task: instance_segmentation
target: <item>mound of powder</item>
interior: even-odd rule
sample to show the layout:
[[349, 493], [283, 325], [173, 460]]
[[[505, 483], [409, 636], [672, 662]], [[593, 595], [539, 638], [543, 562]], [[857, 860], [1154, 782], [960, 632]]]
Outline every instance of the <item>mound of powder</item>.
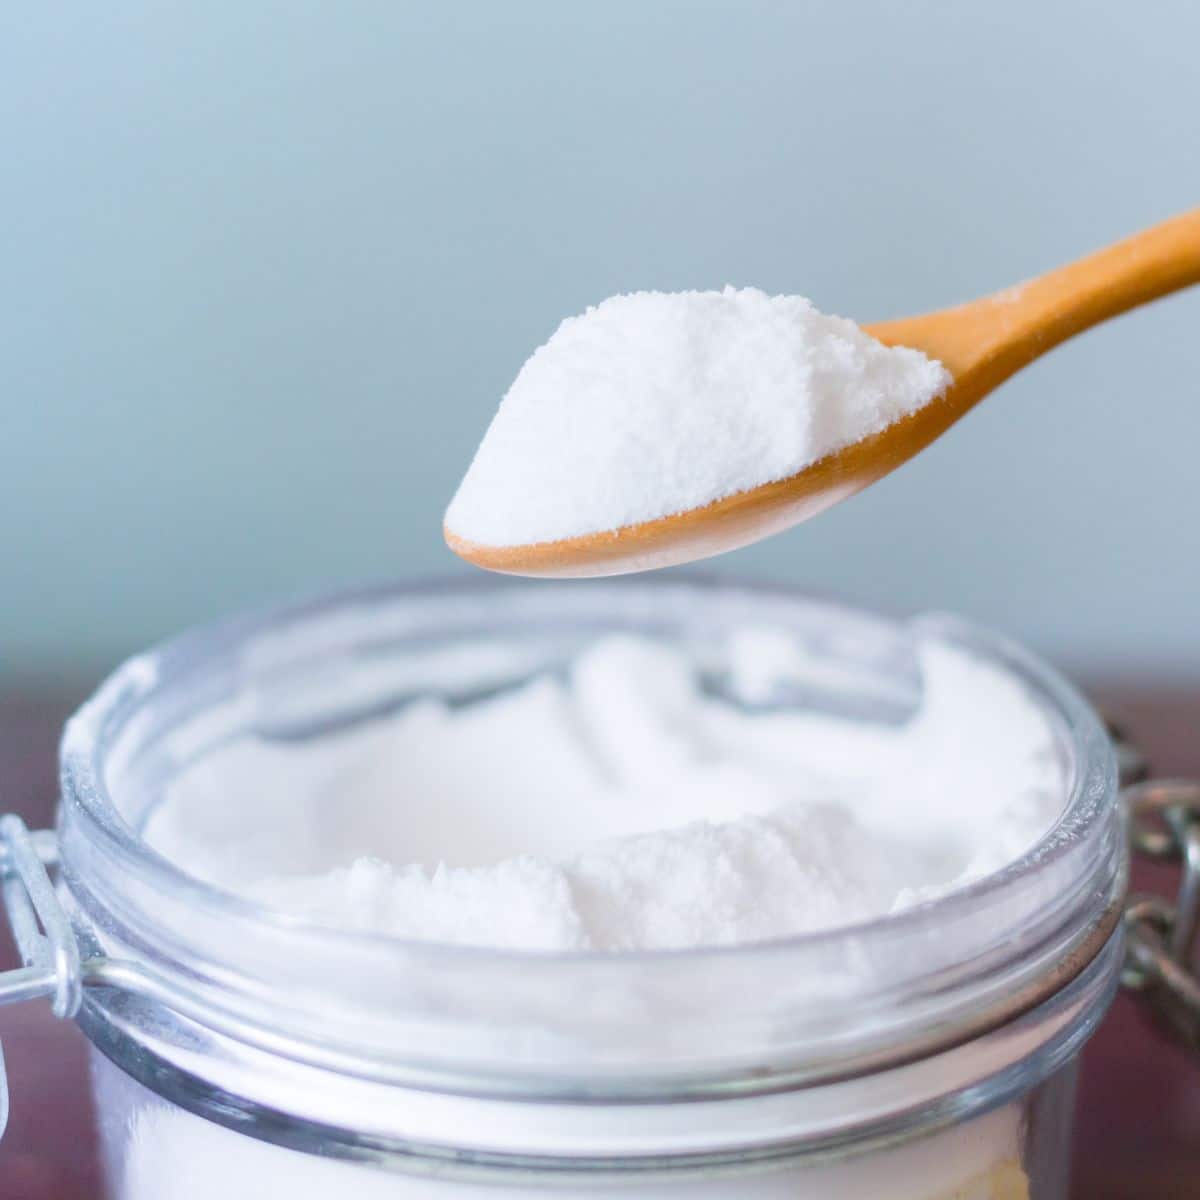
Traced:
[[914, 349], [885, 347], [850, 320], [821, 314], [807, 299], [728, 287], [722, 291], [644, 292], [614, 297], [563, 323], [526, 363], [508, 391], [444, 517], [447, 532], [477, 545], [506, 546], [559, 540], [619, 528], [684, 511], [798, 472], [827, 455], [883, 429], [938, 397], [951, 382], [947, 370]]
[[[462, 706], [422, 700], [391, 716], [313, 742], [246, 739], [202, 756], [174, 781], [145, 832], [151, 845], [198, 876], [282, 910], [328, 924], [432, 941], [514, 948], [608, 951], [740, 943], [834, 927], [894, 911], [1001, 868], [1049, 829], [1062, 805], [1064, 781], [1051, 727], [1041, 709], [1010, 675], [947, 644], [930, 640], [919, 647], [922, 699], [907, 720], [866, 722], [807, 708], [762, 706], [777, 681], [765, 677], [763, 647], [775, 643], [767, 630], [732, 637], [726, 656], [733, 691], [718, 691], [679, 645], [626, 636], [602, 638], [561, 673], [541, 675], [507, 691]], [[776, 654], [779, 671], [804, 670], [803, 658]]]

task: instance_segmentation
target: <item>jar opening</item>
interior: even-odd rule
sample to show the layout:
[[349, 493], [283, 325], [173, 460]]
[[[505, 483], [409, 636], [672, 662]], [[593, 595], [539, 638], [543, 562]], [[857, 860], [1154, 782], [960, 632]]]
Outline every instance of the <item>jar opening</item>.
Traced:
[[[1123, 843], [1111, 750], [1092, 710], [1053, 673], [1001, 640], [946, 618], [904, 622], [779, 591], [723, 583], [617, 583], [588, 588], [479, 584], [376, 589], [204, 630], [135, 660], [117, 673], [69, 725], [63, 745], [64, 801], [59, 825], [68, 887], [84, 915], [106, 931], [113, 948], [233, 1010], [247, 1023], [268, 1022], [301, 1041], [328, 1030], [329, 1013], [353, 1011], [356, 1026], [339, 1034], [376, 1069], [456, 1080], [463, 1074], [542, 1088], [585, 1071], [595, 1088], [725, 1087], [754, 1073], [760, 1088], [842, 1076], [931, 1052], [1010, 1020], [1060, 989], [1106, 941], [1123, 883]], [[373, 934], [337, 932], [270, 911], [198, 881], [148, 847], [139, 833], [160, 780], [240, 728], [283, 740], [375, 717], [419, 691], [431, 645], [473, 646], [448, 694], [477, 694], [512, 678], [513, 655], [488, 657], [482, 648], [505, 640], [527, 656], [520, 670], [556, 661], [604, 632], [633, 632], [705, 645], [746, 624], [786, 629], [838, 669], [840, 702], [887, 717], [911, 705], [913, 640], [934, 638], [958, 646], [1021, 682], [1053, 727], [1065, 779], [1063, 810], [1046, 837], [1003, 869], [923, 904], [838, 928], [732, 946], [592, 952], [478, 949]], [[116, 793], [137, 779], [137, 797]]]

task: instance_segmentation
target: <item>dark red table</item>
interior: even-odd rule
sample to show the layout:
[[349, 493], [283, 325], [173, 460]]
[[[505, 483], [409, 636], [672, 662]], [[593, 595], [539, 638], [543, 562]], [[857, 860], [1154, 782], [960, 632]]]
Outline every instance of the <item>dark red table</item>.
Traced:
[[[1084, 1055], [1075, 1149], [1074, 1198], [1087, 1200], [1200, 1200], [1200, 1061], [1162, 1042], [1141, 1018], [1129, 998], [1123, 995]], [[74, 1025], [53, 1019], [44, 1001], [0, 1009], [0, 1036], [8, 1063], [12, 1107], [8, 1129], [0, 1146], [0, 1200], [95, 1200], [100, 1194], [83, 1039]], [[19, 811], [34, 828], [50, 823], [55, 794], [55, 746], [61, 722], [81, 693], [28, 694], [0, 698], [0, 809]], [[1108, 685], [1092, 689], [1111, 715], [1124, 722], [1150, 756], [1159, 774], [1200, 776], [1200, 690]], [[1164, 874], [1139, 870], [1136, 886], [1158, 889], [1171, 882]], [[11, 965], [11, 951], [5, 946], [1, 966]]]

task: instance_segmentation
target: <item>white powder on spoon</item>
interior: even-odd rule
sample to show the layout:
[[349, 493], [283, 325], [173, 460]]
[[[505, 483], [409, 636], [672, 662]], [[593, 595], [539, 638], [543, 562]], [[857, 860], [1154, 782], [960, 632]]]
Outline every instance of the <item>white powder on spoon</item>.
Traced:
[[642, 292], [611, 298], [562, 324], [526, 363], [507, 393], [446, 513], [445, 527], [459, 539], [482, 546], [525, 545], [608, 531], [681, 512], [797, 473], [831, 453], [876, 433], [937, 398], [951, 382], [948, 371], [915, 349], [886, 347], [850, 320], [822, 314], [800, 296], [770, 296], [759, 290], [726, 288], [722, 291]]

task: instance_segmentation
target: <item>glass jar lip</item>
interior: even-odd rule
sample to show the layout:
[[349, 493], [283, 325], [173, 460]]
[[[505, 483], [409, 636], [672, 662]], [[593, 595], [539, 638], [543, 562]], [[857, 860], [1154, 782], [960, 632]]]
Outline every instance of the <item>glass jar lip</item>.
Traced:
[[930, 614], [898, 619], [879, 610], [779, 584], [736, 581], [716, 576], [672, 572], [667, 581], [615, 580], [591, 584], [589, 594], [616, 589], [626, 592], [680, 588], [790, 600], [895, 623], [897, 627], [963, 641], [1020, 677], [1052, 710], [1069, 737], [1072, 757], [1067, 799], [1055, 823], [1037, 843], [999, 871], [895, 913], [815, 931], [741, 944], [645, 950], [588, 951], [499, 948], [442, 943], [358, 930], [342, 930], [266, 907], [196, 878], [147, 845], [122, 818], [107, 789], [103, 756], [127, 719], [162, 686], [257, 635], [333, 611], [437, 595], [478, 596], [489, 592], [511, 594], [569, 586], [469, 577], [369, 584], [262, 608], [204, 625], [166, 640], [120, 664], [67, 722], [61, 745], [63, 800], [103, 852], [151, 886], [203, 906], [207, 912], [250, 926], [285, 929], [317, 944], [399, 950], [427, 962], [610, 964], [744, 959], [914, 931], [963, 916], [1048, 870], [1073, 849], [1074, 835], [1104, 821], [1106, 799], [1115, 804], [1116, 764], [1109, 738], [1095, 711], [1058, 672], [1015, 643], [953, 615]]

